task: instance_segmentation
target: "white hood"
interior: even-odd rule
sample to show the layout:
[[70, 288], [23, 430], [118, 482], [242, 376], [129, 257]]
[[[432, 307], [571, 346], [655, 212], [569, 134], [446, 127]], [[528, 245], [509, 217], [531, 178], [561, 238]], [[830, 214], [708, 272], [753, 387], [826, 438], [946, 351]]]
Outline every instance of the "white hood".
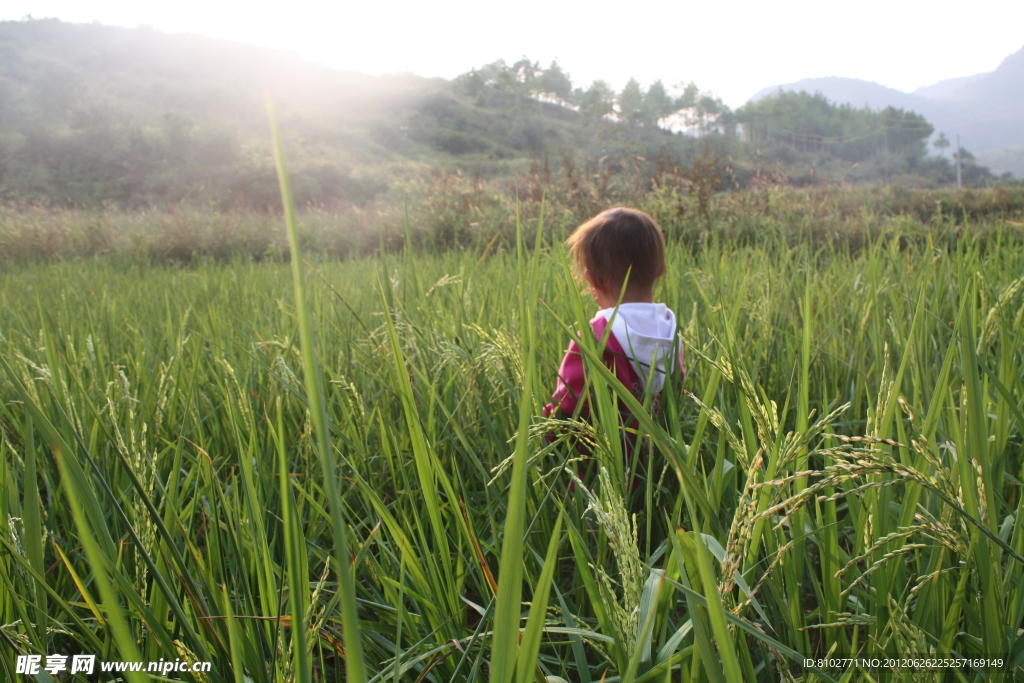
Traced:
[[[652, 393], [656, 395], [662, 391], [667, 371], [671, 372], [675, 368], [674, 349], [676, 329], [676, 319], [672, 310], [662, 303], [623, 303], [617, 309], [611, 308], [601, 310], [597, 313], [611, 323], [612, 332], [624, 351], [645, 388], [650, 380]], [[652, 371], [652, 359], [656, 370]]]

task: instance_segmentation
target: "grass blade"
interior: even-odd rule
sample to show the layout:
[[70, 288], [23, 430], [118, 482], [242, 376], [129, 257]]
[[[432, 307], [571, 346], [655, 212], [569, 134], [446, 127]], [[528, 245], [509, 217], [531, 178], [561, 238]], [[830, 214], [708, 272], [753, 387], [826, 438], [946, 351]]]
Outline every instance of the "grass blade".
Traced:
[[[317, 449], [323, 473], [325, 491], [330, 508], [334, 542], [333, 557], [338, 578], [344, 642], [346, 651], [345, 664], [348, 683], [363, 683], [366, 677], [356, 605], [355, 585], [351, 570], [347, 538], [347, 529], [337, 483], [337, 468], [333, 449], [329, 442], [327, 420], [321, 377], [317, 364], [310, 318], [307, 312], [296, 218], [284, 153], [272, 102], [268, 92], [266, 99], [273, 141], [274, 154], [281, 193], [290, 250], [294, 297], [298, 319], [304, 372], [304, 382], [315, 432]], [[311, 674], [299, 672], [309, 681]], [[304, 620], [305, 614], [292, 615]], [[292, 628], [306, 628], [303, 623]]]

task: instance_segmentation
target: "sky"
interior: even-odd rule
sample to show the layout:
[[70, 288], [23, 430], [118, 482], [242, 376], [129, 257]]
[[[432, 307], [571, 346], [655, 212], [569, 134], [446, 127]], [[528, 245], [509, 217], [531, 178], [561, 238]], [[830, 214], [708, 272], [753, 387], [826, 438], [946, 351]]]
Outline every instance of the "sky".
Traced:
[[424, 76], [449, 78], [500, 58], [511, 63], [525, 56], [546, 66], [555, 59], [579, 86], [601, 78], [618, 90], [632, 76], [645, 86], [659, 79], [667, 86], [693, 81], [735, 108], [763, 88], [805, 78], [839, 76], [864, 79], [907, 92], [944, 79], [991, 71], [1006, 57], [1024, 47], [1024, 3], [1019, 0], [978, 0], [959, 7], [949, 0], [863, 0], [857, 4], [809, 0], [734, 0], [730, 2], [658, 2], [574, 3], [538, 0], [497, 3], [461, 0], [397, 0], [326, 2], [299, 0], [274, 4], [217, 0], [179, 0], [157, 3], [115, 0], [5, 0], [0, 7], [0, 20], [55, 17], [64, 21], [133, 27], [145, 25], [170, 33], [185, 32], [287, 50], [329, 66], [375, 74], [410, 72]]

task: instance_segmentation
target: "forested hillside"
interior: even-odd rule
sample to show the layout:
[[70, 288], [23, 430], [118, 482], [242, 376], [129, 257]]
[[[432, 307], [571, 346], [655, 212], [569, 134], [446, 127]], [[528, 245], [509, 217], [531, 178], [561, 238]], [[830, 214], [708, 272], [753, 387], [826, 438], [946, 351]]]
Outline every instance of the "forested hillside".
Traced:
[[297, 187], [307, 200], [330, 201], [344, 197], [358, 201], [371, 197], [381, 186], [371, 178], [353, 177], [353, 169], [396, 158], [383, 136], [366, 134], [443, 88], [445, 84], [407, 77], [377, 78], [320, 67], [285, 53], [187, 35], [167, 35], [151, 30], [68, 24], [54, 21], [0, 22], [0, 142], [3, 146], [1, 187], [5, 197], [75, 204], [109, 202], [131, 205], [186, 200], [236, 201], [260, 207], [276, 197], [277, 188], [269, 150], [264, 91], [272, 93], [294, 156]]
[[[612, 182], [626, 172], [642, 177], [670, 171], [685, 179], [697, 169], [701, 183], [725, 190], [765, 182], [791, 184], [887, 182], [921, 186], [948, 185], [954, 177], [949, 161], [927, 156], [924, 142], [934, 129], [921, 116], [894, 108], [881, 112], [834, 106], [822, 98], [801, 94], [767, 99], [731, 112], [719, 99], [693, 85], [675, 88], [631, 81], [618, 93], [603, 82], [578, 85], [555, 64], [544, 67], [525, 58], [511, 65], [500, 61], [474, 69], [451, 81], [406, 75], [373, 77], [312, 64], [290, 54], [218, 40], [156, 31], [33, 20], [0, 23], [0, 199], [18, 204], [136, 207], [185, 203], [262, 210], [277, 204], [277, 188], [269, 147], [264, 92], [273, 96], [289, 153], [297, 199], [301, 205], [362, 205], [397, 191], [424, 174], [457, 172], [486, 179], [513, 179], [539, 166], [563, 173], [579, 168], [599, 169]], [[995, 181], [983, 168], [970, 167], [967, 182], [981, 184]]]
[[994, 71], [965, 77], [948, 79], [907, 93], [871, 82], [849, 78], [811, 78], [763, 89], [752, 97], [752, 102], [782, 91], [820, 93], [833, 102], [858, 107], [870, 107], [879, 112], [889, 106], [913, 111], [926, 117], [936, 130], [945, 134], [945, 139], [952, 140], [959, 136], [963, 145], [978, 153], [978, 158], [998, 172], [1011, 171], [1019, 178], [1024, 178], [1024, 101], [1024, 48], [1007, 57]]

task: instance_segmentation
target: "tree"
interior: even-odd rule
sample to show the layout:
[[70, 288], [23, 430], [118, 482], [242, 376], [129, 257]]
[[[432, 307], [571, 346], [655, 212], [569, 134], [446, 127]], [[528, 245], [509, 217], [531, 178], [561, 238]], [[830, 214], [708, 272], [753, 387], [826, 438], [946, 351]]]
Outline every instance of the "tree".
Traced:
[[944, 132], [940, 132], [936, 139], [932, 144], [939, 152], [940, 156], [944, 154], [945, 149], [949, 148], [951, 144], [947, 137], [945, 136]]
[[456, 77], [453, 82], [453, 89], [457, 92], [472, 98], [476, 97], [482, 92], [486, 85], [486, 79], [483, 73], [474, 68], [469, 72]]
[[695, 83], [691, 81], [685, 88], [681, 96], [677, 98], [674, 104], [674, 110], [690, 109], [696, 105], [699, 94], [699, 90]]
[[561, 68], [556, 61], [552, 61], [548, 69], [543, 71], [537, 80], [536, 91], [544, 93], [550, 93], [566, 101], [572, 95], [572, 83], [570, 77]]
[[676, 110], [675, 101], [667, 92], [662, 82], [658, 80], [649, 87], [643, 99], [643, 124], [652, 127], [657, 126], [659, 120], [670, 115]]
[[[697, 107], [702, 94], [694, 82], [691, 81], [684, 87], [681, 95], [674, 100], [673, 105], [673, 111], [681, 113], [686, 127], [691, 128], [699, 128], [701, 120]], [[678, 84], [674, 87], [679, 88], [683, 85]]]
[[643, 116], [643, 94], [639, 83], [635, 78], [631, 78], [626, 84], [616, 100], [619, 108], [619, 115], [621, 119], [630, 123], [637, 124], [641, 123]]
[[600, 118], [612, 113], [614, 109], [615, 93], [605, 81], [596, 79], [586, 91], [577, 91], [575, 97], [580, 108], [583, 113], [596, 118]]
[[513, 64], [512, 71], [517, 81], [525, 85], [529, 88], [532, 88], [535, 80], [542, 72], [538, 62], [532, 62], [525, 57]]
[[522, 89], [522, 82], [519, 78], [518, 71], [522, 64], [523, 59], [510, 69], [503, 59], [500, 59], [495, 62], [484, 67], [484, 71], [488, 74], [487, 83], [499, 93], [507, 95], [517, 95]]
[[725, 109], [723, 102], [709, 94], [703, 94], [698, 100], [695, 108], [702, 136], [706, 136], [716, 122], [718, 117]]
[[898, 152], [907, 159], [911, 166], [915, 166], [925, 155], [927, 150], [927, 141], [935, 129], [924, 117], [918, 114], [889, 106], [879, 114], [886, 139], [885, 143], [887, 152]]
[[[768, 142], [779, 142], [802, 152], [819, 153], [835, 145], [842, 145], [844, 136], [850, 134], [846, 127], [856, 128], [859, 134], [866, 128], [869, 132], [878, 127], [874, 120], [867, 126], [861, 126], [864, 111], [856, 110], [844, 110], [833, 105], [820, 93], [810, 94], [806, 92], [780, 92], [774, 95], [746, 104], [737, 111], [737, 119], [743, 126], [748, 141], [761, 144]], [[876, 146], [873, 136], [866, 153], [874, 153]], [[867, 111], [870, 116], [877, 117], [873, 112]], [[855, 163], [862, 158], [851, 158]], [[861, 143], [865, 140], [861, 134]]]

